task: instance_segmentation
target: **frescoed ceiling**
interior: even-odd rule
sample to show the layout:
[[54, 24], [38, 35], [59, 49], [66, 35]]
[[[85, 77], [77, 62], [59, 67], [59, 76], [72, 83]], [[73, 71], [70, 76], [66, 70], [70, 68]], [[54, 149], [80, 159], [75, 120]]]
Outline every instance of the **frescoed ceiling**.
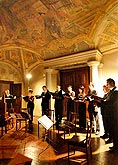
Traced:
[[70, 55], [73, 54], [90, 50], [98, 49], [102, 53], [103, 53], [109, 50], [116, 49], [118, 46], [118, 0], [0, 0], [0, 61], [9, 62], [18, 68], [22, 71], [31, 67], [32, 68], [40, 63], [42, 63], [47, 60]]

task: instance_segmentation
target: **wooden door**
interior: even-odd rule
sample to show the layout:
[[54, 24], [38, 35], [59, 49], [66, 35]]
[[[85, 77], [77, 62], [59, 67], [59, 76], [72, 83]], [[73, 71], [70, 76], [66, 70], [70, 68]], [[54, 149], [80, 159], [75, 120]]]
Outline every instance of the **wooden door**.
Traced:
[[[82, 68], [73, 69], [65, 70], [61, 70], [60, 73], [60, 81], [62, 88], [65, 92], [67, 91], [67, 87], [68, 85], [72, 85], [74, 91], [75, 91], [77, 97], [78, 92], [78, 88], [81, 84], [82, 85], [85, 87], [85, 92], [87, 95], [88, 89], [88, 88], [90, 81], [90, 74], [89, 67], [84, 67]], [[64, 100], [63, 113], [64, 117], [66, 115], [67, 111], [67, 101]], [[75, 105], [75, 111], [77, 112], [78, 107], [79, 106]]]
[[16, 113], [19, 113], [21, 108], [21, 102], [22, 98], [21, 98], [22, 84], [20, 83], [16, 84], [10, 84], [10, 91], [12, 95], [16, 96], [16, 99], [13, 100], [13, 104], [14, 110]]
[[89, 73], [89, 67], [82, 67], [84, 68], [72, 69], [68, 70], [64, 70], [60, 71], [60, 77], [62, 89], [65, 91], [67, 90], [67, 86], [70, 85], [72, 85], [73, 89], [76, 93], [77, 95], [78, 91], [78, 87], [81, 85], [83, 85], [85, 88], [85, 92], [87, 93], [90, 79], [89, 76], [90, 78]]

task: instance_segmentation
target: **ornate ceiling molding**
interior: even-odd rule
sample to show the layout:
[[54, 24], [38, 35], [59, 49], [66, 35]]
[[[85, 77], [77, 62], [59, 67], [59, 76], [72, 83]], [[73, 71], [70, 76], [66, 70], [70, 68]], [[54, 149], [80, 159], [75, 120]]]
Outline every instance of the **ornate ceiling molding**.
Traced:
[[[96, 60], [101, 61], [101, 57], [110, 50], [111, 51], [114, 49], [118, 48], [118, 6], [118, 1], [110, 0], [94, 1], [86, 0], [86, 2], [79, 0], [45, 0], [45, 2], [42, 0], [23, 1], [24, 3], [20, 0], [19, 1], [15, 0], [11, 1], [8, 0], [4, 1], [4, 0], [0, 2], [0, 48], [1, 52], [0, 57], [0, 61], [5, 61], [16, 67], [19, 71], [25, 75], [26, 71], [29, 72], [38, 67], [47, 68], [55, 68], [59, 69], [86, 66], [88, 60]], [[102, 54], [99, 55], [100, 51]]]
[[88, 65], [87, 64], [87, 62], [92, 61], [98, 61], [100, 62], [102, 58], [102, 54], [97, 50], [90, 50], [92, 51], [82, 52], [84, 53], [79, 53], [71, 55], [70, 55], [63, 57], [58, 58], [44, 61], [44, 64], [45, 68], [50, 68], [59, 69], [59, 68], [61, 69], [66, 66], [68, 67], [76, 65], [77, 66], [84, 64]]

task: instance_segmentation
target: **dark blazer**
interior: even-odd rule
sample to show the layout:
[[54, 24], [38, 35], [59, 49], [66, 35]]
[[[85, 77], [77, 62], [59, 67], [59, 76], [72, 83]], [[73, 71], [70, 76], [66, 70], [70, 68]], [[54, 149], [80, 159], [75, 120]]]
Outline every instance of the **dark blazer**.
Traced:
[[63, 101], [64, 97], [62, 93], [62, 90], [58, 91], [57, 90], [54, 94], [53, 98], [55, 99], [55, 110], [60, 111], [64, 110], [63, 109]]
[[51, 95], [49, 91], [45, 92], [47, 93], [42, 92], [41, 96], [42, 100], [41, 107], [42, 105], [42, 110], [46, 110], [49, 109], [49, 101], [51, 97]]
[[107, 98], [105, 102], [104, 100], [104, 105], [108, 107], [107, 108], [110, 112], [111, 122], [111, 126], [113, 137], [113, 146], [117, 148], [118, 150], [118, 90], [115, 86], [109, 93]]

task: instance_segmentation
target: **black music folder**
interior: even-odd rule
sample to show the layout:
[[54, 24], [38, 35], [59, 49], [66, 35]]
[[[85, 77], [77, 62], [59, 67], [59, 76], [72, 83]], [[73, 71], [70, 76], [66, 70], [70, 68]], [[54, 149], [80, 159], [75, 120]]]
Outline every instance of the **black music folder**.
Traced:
[[24, 101], [28, 102], [29, 98], [29, 96], [23, 96]]

